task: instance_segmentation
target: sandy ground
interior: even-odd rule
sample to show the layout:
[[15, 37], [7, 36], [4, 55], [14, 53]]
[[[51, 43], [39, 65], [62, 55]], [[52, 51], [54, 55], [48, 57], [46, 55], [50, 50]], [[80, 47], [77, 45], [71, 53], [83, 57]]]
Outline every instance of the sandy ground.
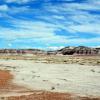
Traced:
[[[70, 93], [77, 94], [83, 96], [92, 96], [97, 97], [95, 96], [100, 96], [100, 66], [89, 66], [85, 65], [69, 64], [55, 64], [37, 63], [32, 62], [34, 61], [24, 60], [0, 60], [0, 69], [5, 70], [9, 70], [13, 76], [14, 77], [12, 81], [13, 84], [18, 84], [17, 89], [19, 85], [20, 86], [26, 87], [26, 92], [27, 90], [27, 89], [31, 91], [36, 90], [44, 90], [54, 92], [59, 92]], [[12, 77], [7, 74], [5, 78], [10, 77]], [[0, 76], [6, 73], [4, 72], [2, 72]], [[14, 93], [11, 94], [16, 96], [16, 93], [12, 92]], [[6, 96], [9, 96], [9, 94], [6, 94]], [[21, 92], [23, 89], [23, 88], [19, 88], [22, 89]], [[3, 84], [5, 84], [4, 82]], [[17, 94], [18, 96], [18, 93]]]

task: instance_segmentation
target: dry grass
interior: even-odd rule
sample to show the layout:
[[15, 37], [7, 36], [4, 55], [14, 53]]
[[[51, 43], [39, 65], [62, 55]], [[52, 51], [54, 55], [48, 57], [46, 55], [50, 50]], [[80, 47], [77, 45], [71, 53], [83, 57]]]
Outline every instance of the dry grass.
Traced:
[[65, 56], [51, 55], [47, 56], [49, 55], [35, 55], [31, 56], [19, 55], [2, 55], [1, 54], [0, 59], [4, 59], [9, 60], [9, 59], [16, 60], [31, 60], [35, 62], [39, 62], [50, 63], [57, 63], [61, 64], [59, 63], [63, 64], [61, 63], [69, 64], [73, 64], [77, 63], [75, 64], [86, 65], [100, 65], [100, 56]]

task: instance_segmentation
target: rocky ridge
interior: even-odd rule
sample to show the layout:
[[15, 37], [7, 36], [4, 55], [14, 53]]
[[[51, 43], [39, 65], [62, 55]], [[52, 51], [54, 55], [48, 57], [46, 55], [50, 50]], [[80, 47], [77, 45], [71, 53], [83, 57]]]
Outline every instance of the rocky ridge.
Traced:
[[100, 48], [92, 48], [83, 46], [73, 47], [70, 46], [63, 48], [59, 50], [49, 51], [42, 50], [38, 49], [0, 49], [0, 54], [17, 54], [15, 55], [20, 54], [28, 54], [43, 55], [60, 55], [58, 54], [63, 55], [99, 55], [100, 53]]
[[59, 50], [57, 50], [58, 55], [59, 54], [68, 55], [99, 55], [100, 53], [100, 48], [92, 48], [83, 46], [73, 47], [69, 47], [71, 46], [63, 48]]
[[36, 49], [0, 49], [0, 54], [13, 54], [17, 55], [18, 54], [45, 54], [45, 51], [44, 50]]

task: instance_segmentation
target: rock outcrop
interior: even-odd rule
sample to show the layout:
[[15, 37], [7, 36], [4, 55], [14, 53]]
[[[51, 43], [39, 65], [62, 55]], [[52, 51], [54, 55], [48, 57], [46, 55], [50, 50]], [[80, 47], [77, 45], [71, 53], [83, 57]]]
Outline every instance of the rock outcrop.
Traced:
[[17, 54], [15, 55], [20, 54], [28, 54], [43, 55], [59, 55], [57, 54], [64, 55], [100, 55], [100, 48], [92, 48], [83, 46], [73, 47], [68, 46], [68, 47], [63, 48], [59, 50], [51, 51], [46, 51], [38, 49], [0, 49], [0, 54]]
[[58, 55], [60, 52], [60, 54], [67, 55], [98, 55], [100, 53], [100, 49], [87, 47], [83, 46], [80, 46], [76, 47], [66, 47], [62, 49], [58, 50], [57, 51]]
[[100, 54], [100, 47], [96, 48], [97, 51], [98, 49], [98, 54]]

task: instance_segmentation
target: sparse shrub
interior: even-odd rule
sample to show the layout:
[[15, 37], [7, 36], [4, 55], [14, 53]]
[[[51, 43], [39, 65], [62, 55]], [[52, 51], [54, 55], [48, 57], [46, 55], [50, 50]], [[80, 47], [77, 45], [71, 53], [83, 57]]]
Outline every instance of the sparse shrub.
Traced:
[[56, 88], [53, 86], [52, 85], [51, 90], [54, 90]]
[[93, 69], [90, 70], [93, 72], [95, 72], [95, 70]]

